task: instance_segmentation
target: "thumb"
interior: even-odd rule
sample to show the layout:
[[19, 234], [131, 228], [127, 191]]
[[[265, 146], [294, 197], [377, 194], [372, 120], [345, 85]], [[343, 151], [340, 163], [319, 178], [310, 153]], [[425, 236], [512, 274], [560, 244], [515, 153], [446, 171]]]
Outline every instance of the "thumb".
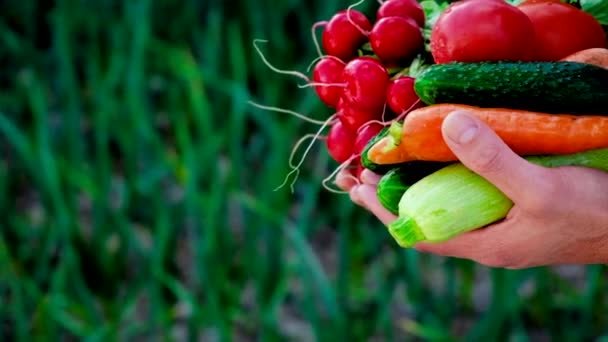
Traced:
[[449, 147], [462, 163], [474, 172], [483, 177], [493, 184], [510, 198], [515, 201], [524, 197], [524, 192], [529, 192], [537, 186], [539, 179], [544, 179], [545, 169], [529, 162], [519, 156], [508, 147], [493, 130], [475, 116], [464, 111], [455, 111], [447, 116], [444, 120], [442, 126], [443, 137]]

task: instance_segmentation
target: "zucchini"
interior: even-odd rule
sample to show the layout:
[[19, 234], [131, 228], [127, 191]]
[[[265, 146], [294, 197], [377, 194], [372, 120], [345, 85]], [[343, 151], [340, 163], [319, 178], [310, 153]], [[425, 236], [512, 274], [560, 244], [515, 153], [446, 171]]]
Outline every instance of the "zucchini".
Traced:
[[445, 167], [449, 163], [433, 162], [409, 162], [388, 171], [380, 180], [377, 186], [377, 197], [382, 205], [393, 214], [397, 215], [399, 201], [408, 188], [415, 183], [426, 176]]
[[[455, 163], [429, 175], [409, 187], [400, 199], [398, 205], [398, 218], [388, 225], [389, 232], [399, 245], [405, 247], [410, 247], [421, 241], [439, 242], [444, 241], [471, 230], [477, 229], [505, 218], [514, 203], [492, 184], [460, 163]], [[537, 156], [525, 158], [529, 161], [545, 167], [572, 166], [583, 166], [608, 171], [608, 149], [599, 149], [567, 155]], [[395, 204], [389, 203], [390, 207]]]
[[589, 114], [608, 114], [608, 70], [597, 66], [583, 63], [560, 61], [562, 62], [491, 62], [465, 63], [457, 62], [432, 65], [418, 77], [415, 83], [415, 91], [425, 104], [451, 103], [471, 105], [481, 107], [494, 107], [556, 113]]

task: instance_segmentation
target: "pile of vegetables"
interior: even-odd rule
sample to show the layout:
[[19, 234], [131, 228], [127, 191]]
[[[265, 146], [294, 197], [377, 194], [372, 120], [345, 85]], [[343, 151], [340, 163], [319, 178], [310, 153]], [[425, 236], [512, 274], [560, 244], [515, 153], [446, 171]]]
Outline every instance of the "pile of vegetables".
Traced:
[[317, 138], [328, 125], [330, 129], [324, 139], [329, 155], [340, 165], [336, 171], [347, 169], [356, 180], [365, 168], [382, 175], [377, 195], [383, 206], [398, 216], [396, 221], [388, 225], [389, 232], [401, 246], [409, 247], [420, 241], [444, 241], [467, 231], [482, 227], [505, 218], [513, 203], [493, 185], [461, 164], [443, 141], [441, 127], [443, 119], [454, 110], [465, 109], [489, 125], [514, 151], [532, 162], [549, 167], [568, 165], [586, 166], [608, 171], [608, 57], [606, 30], [608, 23], [608, 1], [588, 0], [575, 1], [543, 0], [510, 1], [498, 0], [464, 0], [448, 2], [405, 0], [387, 0], [379, 3], [374, 22], [356, 8], [356, 4], [313, 26], [313, 38], [317, 41], [315, 31], [323, 27], [321, 44], [317, 44], [319, 57], [315, 62], [311, 78], [299, 73], [274, 70], [301, 76], [315, 90], [320, 100], [336, 112], [321, 124]]

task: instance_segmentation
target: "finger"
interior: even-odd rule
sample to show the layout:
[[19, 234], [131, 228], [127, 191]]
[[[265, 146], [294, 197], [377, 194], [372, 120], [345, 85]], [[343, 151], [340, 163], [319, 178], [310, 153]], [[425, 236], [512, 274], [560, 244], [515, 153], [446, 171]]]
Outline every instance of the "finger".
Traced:
[[420, 243], [413, 247], [418, 251], [445, 256], [468, 259], [487, 266], [505, 268], [520, 268], [543, 264], [551, 253], [543, 252], [542, 231], [529, 231], [529, 229], [522, 229], [522, 222], [515, 218], [505, 220], [486, 227], [468, 232], [441, 243]]
[[363, 185], [356, 185], [349, 190], [349, 195], [352, 202], [360, 206], [365, 207], [364, 203], [359, 194], [358, 189], [358, 188]]
[[460, 235], [444, 242], [419, 242], [413, 248], [420, 252], [430, 253], [443, 256], [456, 257], [460, 258], [473, 259], [476, 254], [476, 250], [480, 247], [484, 239], [487, 235], [484, 228], [479, 230]]
[[368, 184], [364, 184], [356, 187], [352, 192], [351, 197], [355, 201], [366, 208], [380, 220], [383, 224], [387, 225], [397, 219], [397, 217], [382, 206], [377, 197], [376, 191], [376, 187]]
[[449, 147], [463, 164], [492, 183], [510, 198], [515, 201], [529, 198], [531, 189], [538, 188], [540, 181], [547, 179], [547, 169], [531, 163], [520, 157], [508, 147], [492, 129], [474, 116], [463, 111], [455, 111], [445, 118], [442, 125], [442, 131], [444, 139]]
[[352, 173], [350, 169], [346, 168], [344, 168], [338, 173], [336, 177], [335, 184], [341, 189], [347, 192], [350, 192], [352, 188], [356, 186], [359, 183]]
[[363, 170], [360, 176], [361, 180], [364, 184], [374, 185], [378, 184], [382, 176], [375, 173], [370, 170], [366, 169], [364, 170]]
[[444, 242], [423, 242], [417, 243], [414, 247], [417, 251], [446, 256], [470, 259], [478, 261], [492, 254], [492, 251], [499, 249], [499, 245], [504, 241], [504, 232], [507, 222], [503, 222], [464, 233]]

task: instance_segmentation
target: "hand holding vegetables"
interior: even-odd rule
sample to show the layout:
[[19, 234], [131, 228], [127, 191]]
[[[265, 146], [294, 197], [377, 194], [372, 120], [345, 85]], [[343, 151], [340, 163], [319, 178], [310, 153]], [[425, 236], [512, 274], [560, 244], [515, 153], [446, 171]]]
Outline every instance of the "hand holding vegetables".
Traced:
[[[608, 262], [608, 209], [608, 53], [606, 37], [607, 21], [597, 21], [603, 14], [581, 3], [574, 5], [554, 0], [531, 0], [516, 6], [517, 0], [465, 0], [453, 2], [426, 0], [420, 4], [415, 0], [382, 0], [375, 19], [354, 9], [362, 0], [325, 21], [312, 25], [313, 39], [319, 55], [312, 76], [270, 68], [281, 73], [299, 76], [308, 83], [300, 88], [312, 87], [332, 113], [324, 122], [306, 119], [322, 126], [316, 134], [303, 137], [295, 146], [313, 136], [304, 156], [326, 128], [330, 128], [324, 140], [330, 156], [340, 165], [323, 182], [324, 187], [337, 174], [336, 184], [384, 222], [397, 244], [440, 254], [474, 259], [484, 264], [512, 268], [559, 263], [585, 263]], [[322, 50], [314, 30], [324, 26]], [[290, 159], [293, 175], [303, 163], [293, 163], [294, 150]]]
[[[572, 167], [545, 168], [529, 162], [519, 156], [507, 147], [488, 126], [467, 113], [456, 112], [450, 114], [444, 121], [442, 128], [443, 135], [450, 148], [466, 166], [489, 181], [513, 200], [514, 205], [505, 220], [458, 236], [442, 243], [419, 243], [414, 247], [421, 251], [443, 255], [471, 259], [483, 264], [496, 267], [517, 268], [556, 264], [573, 263], [583, 264], [608, 262], [608, 173], [588, 168]], [[378, 202], [374, 183], [378, 181], [378, 176], [365, 172], [361, 177], [368, 183], [362, 185], [344, 184], [344, 177], [337, 180], [339, 184], [350, 190], [351, 198], [373, 213], [387, 225], [397, 218]]]

